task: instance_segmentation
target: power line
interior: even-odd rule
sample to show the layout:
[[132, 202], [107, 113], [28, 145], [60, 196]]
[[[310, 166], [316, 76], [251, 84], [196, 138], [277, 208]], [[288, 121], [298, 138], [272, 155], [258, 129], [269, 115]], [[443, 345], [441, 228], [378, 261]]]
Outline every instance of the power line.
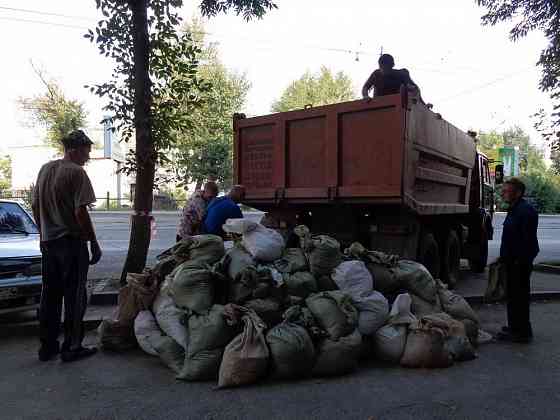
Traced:
[[47, 12], [43, 11], [28, 9], [15, 8], [3, 6], [0, 6], [0, 9], [4, 10], [15, 11], [19, 12], [35, 14], [52, 16], [56, 16], [66, 18], [86, 20], [90, 21], [95, 20], [95, 17], [77, 16], [73, 15], [69, 15], [51, 12]]
[[508, 79], [528, 71], [535, 68], [533, 67], [529, 67], [518, 71], [501, 77], [485, 83], [475, 86], [443, 99], [436, 101], [439, 103], [447, 101], [463, 95], [469, 94], [479, 89], [494, 85]]
[[29, 23], [48, 25], [62, 27], [86, 30], [89, 28], [85, 26], [80, 26], [53, 22], [36, 20], [17, 18], [0, 16], [0, 20], [13, 21]]

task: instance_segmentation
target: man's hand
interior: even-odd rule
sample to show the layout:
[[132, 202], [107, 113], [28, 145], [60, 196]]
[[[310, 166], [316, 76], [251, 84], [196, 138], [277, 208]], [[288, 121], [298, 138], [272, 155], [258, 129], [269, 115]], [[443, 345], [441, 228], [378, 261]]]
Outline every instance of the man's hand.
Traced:
[[91, 254], [90, 265], [94, 265], [99, 262], [100, 258], [101, 260], [102, 252], [98, 242], [96, 241], [92, 241], [91, 243], [90, 241], [90, 246]]

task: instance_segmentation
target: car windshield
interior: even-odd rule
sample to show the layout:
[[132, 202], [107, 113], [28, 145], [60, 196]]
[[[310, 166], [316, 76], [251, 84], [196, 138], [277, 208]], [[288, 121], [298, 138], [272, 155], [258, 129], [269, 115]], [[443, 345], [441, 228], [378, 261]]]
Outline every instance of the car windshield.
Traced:
[[21, 233], [22, 234], [35, 234], [39, 232], [35, 224], [29, 215], [25, 212], [21, 206], [16, 203], [0, 202], [0, 235], [5, 234]]

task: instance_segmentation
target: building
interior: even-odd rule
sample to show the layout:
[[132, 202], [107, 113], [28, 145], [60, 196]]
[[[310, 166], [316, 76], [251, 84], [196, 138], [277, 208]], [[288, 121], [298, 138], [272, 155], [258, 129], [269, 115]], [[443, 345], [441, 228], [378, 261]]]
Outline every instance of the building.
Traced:
[[[91, 179], [97, 199], [96, 208], [107, 208], [107, 198], [109, 197], [109, 208], [118, 204], [130, 206], [130, 181], [128, 177], [120, 172], [125, 156], [125, 152], [113, 134], [109, 123], [106, 119], [103, 127], [95, 127], [83, 130], [95, 143], [92, 148], [91, 159], [86, 165], [85, 169]], [[36, 181], [39, 170], [44, 163], [61, 157], [57, 150], [38, 141], [34, 144], [28, 145], [16, 145], [8, 146], [7, 153], [11, 158], [12, 164], [12, 181], [11, 190], [16, 196], [31, 189]]]

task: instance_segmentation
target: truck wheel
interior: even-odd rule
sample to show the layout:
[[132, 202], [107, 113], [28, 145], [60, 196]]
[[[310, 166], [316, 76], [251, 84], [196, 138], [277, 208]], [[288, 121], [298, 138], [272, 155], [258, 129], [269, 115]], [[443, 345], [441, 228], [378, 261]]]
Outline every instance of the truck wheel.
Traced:
[[486, 230], [482, 230], [480, 239], [480, 243], [475, 255], [469, 259], [471, 271], [478, 273], [483, 273], [487, 265], [488, 259], [488, 236]]
[[461, 251], [459, 238], [455, 230], [450, 230], [442, 243], [441, 266], [441, 280], [451, 288], [455, 287], [460, 277], [460, 259]]
[[423, 235], [420, 242], [418, 256], [418, 261], [425, 266], [434, 278], [438, 279], [440, 271], [440, 256], [437, 242], [433, 233], [429, 232]]

